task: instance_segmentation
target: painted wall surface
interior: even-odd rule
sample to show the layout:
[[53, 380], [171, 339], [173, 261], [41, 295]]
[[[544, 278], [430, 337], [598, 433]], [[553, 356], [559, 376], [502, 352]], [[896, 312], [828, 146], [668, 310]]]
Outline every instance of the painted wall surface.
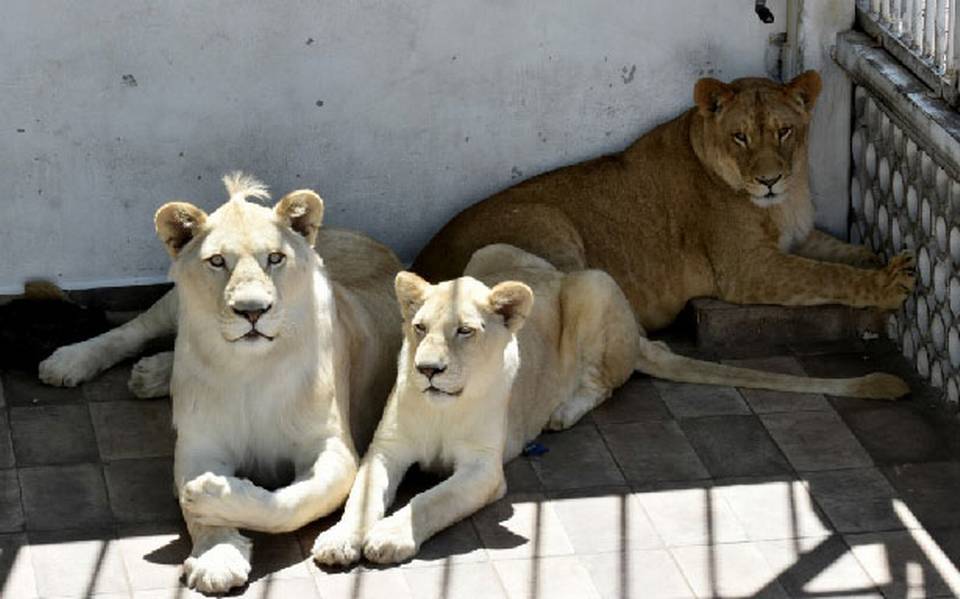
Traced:
[[266, 180], [278, 195], [298, 187], [315, 187], [327, 201], [327, 225], [360, 229], [389, 244], [407, 261], [459, 209], [515, 182], [545, 170], [620, 149], [643, 132], [690, 106], [693, 82], [705, 74], [725, 79], [776, 72], [776, 53], [768, 38], [785, 30], [785, 0], [769, 1], [777, 21], [764, 26], [753, 12], [753, 1], [653, 0], [640, 1], [470, 0], [287, 0], [203, 1], [92, 0], [87, 2], [5, 0], [0, 25], [0, 174], [5, 192], [0, 200], [0, 294], [17, 292], [27, 277], [50, 277], [70, 288], [163, 281], [169, 261], [153, 233], [153, 211], [167, 199], [188, 199], [210, 211], [226, 198], [218, 178], [226, 171], [243, 168]]

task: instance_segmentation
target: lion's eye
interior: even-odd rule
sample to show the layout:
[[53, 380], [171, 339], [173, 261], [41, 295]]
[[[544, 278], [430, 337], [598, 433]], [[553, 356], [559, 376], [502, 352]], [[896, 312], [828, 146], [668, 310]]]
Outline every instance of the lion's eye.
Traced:
[[415, 323], [413, 326], [414, 330], [420, 335], [424, 334], [426, 330], [423, 324], [419, 323]]
[[279, 252], [273, 252], [268, 255], [268, 263], [271, 265], [278, 265], [284, 262], [286, 257], [283, 253]]
[[747, 136], [741, 132], [733, 133], [733, 137], [736, 142], [741, 145], [746, 146], [747, 142]]
[[212, 267], [217, 268], [223, 268], [225, 265], [225, 260], [223, 256], [219, 254], [214, 254], [207, 259], [207, 261]]
[[460, 336], [467, 337], [471, 336], [475, 332], [474, 328], [466, 326], [462, 326], [457, 329], [457, 334]]
[[778, 137], [780, 141], [785, 140], [792, 132], [792, 127], [783, 127], [778, 130]]

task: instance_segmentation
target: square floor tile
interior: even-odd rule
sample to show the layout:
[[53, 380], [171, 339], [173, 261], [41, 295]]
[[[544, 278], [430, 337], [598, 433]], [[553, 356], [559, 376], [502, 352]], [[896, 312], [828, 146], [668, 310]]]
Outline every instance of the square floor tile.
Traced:
[[171, 407], [168, 400], [138, 400], [136, 401], [109, 401], [89, 404], [89, 406], [100, 454], [106, 460], [173, 456], [175, 436], [171, 420]]
[[4, 391], [4, 397], [7, 404], [11, 406], [23, 406], [48, 405], [83, 402], [83, 395], [79, 388], [71, 388], [55, 387], [43, 384], [37, 378], [18, 372], [6, 372], [2, 376]]
[[787, 478], [777, 479], [762, 478], [758, 479], [739, 479], [735, 481], [717, 481], [715, 489], [718, 494], [725, 499], [742, 524], [751, 541], [789, 539], [824, 535], [830, 533], [830, 526], [825, 517], [816, 506], [805, 485], [800, 481]]
[[310, 578], [311, 574], [306, 564], [305, 557], [294, 533], [277, 534], [255, 533], [246, 533], [253, 541], [253, 557], [250, 578], [251, 582], [263, 579], [272, 580]]
[[548, 490], [579, 488], [621, 484], [625, 482], [623, 476], [603, 442], [598, 431], [593, 427], [583, 427], [556, 433], [542, 435], [537, 440], [550, 450], [530, 461], [544, 488]]
[[629, 422], [645, 422], [653, 420], [668, 420], [672, 417], [651, 379], [640, 375], [634, 375], [608, 399], [592, 411], [594, 421], [598, 424], [605, 424]]
[[842, 418], [877, 464], [893, 464], [942, 460], [951, 458], [946, 438], [948, 434], [943, 425], [935, 422], [934, 418], [907, 404], [897, 404], [886, 402], [864, 402], [864, 408], [845, 410]]
[[792, 465], [799, 471], [824, 470], [867, 467], [874, 465], [871, 458], [835, 412], [831, 411], [807, 412], [767, 414], [759, 416], [769, 432]]
[[880, 593], [840, 536], [829, 536], [759, 542], [756, 546], [772, 570], [778, 573], [777, 580], [792, 597], [841, 597], [852, 596], [861, 597], [870, 596], [881, 597]]
[[487, 561], [487, 554], [471, 520], [467, 518], [439, 532], [425, 542], [416, 556], [403, 567], [429, 567], [447, 564]]
[[28, 542], [25, 534], [0, 534], [0, 597], [20, 598], [29, 599], [38, 596], [34, 571]]
[[84, 383], [81, 388], [84, 398], [89, 402], [114, 401], [128, 400], [137, 401], [145, 401], [139, 399], [129, 390], [128, 385], [132, 367], [132, 363], [123, 363], [97, 375], [91, 380]]
[[542, 494], [509, 494], [500, 500], [489, 505], [474, 515], [473, 520], [477, 531], [490, 559], [499, 559], [522, 558], [572, 554], [573, 548], [553, 505]]
[[21, 506], [21, 497], [19, 481], [16, 469], [0, 470], [0, 533], [18, 532], [24, 528], [24, 518]]
[[312, 567], [312, 572], [323, 599], [420, 599], [411, 590], [404, 575], [410, 570], [399, 568], [374, 569], [363, 567], [355, 567], [349, 570], [328, 570]]
[[873, 581], [887, 597], [956, 597], [960, 590], [960, 575], [955, 566], [928, 534], [921, 529], [889, 532], [848, 535], [844, 536], [857, 560]]
[[492, 563], [459, 563], [433, 567], [408, 569], [404, 571], [404, 576], [413, 595], [419, 599], [506, 599], [506, 595]]
[[493, 563], [510, 599], [539, 599], [543, 598], [560, 599], [600, 599], [600, 595], [593, 583], [589, 573], [576, 556], [532, 559], [498, 561]]
[[19, 470], [23, 504], [25, 511], [27, 530], [54, 530], [72, 528], [92, 528], [109, 526], [112, 522], [101, 466], [93, 464], [72, 465], [23, 468]]
[[561, 521], [565, 531], [575, 550], [579, 555], [604, 552], [620, 552], [663, 547], [662, 542], [641, 505], [626, 487], [601, 488], [578, 491], [569, 491], [550, 495], [550, 502]]
[[112, 512], [118, 522], [129, 523], [175, 520], [181, 519], [179, 504], [174, 494], [173, 477], [173, 463], [171, 459], [163, 458], [136, 460], [124, 460], [105, 464], [104, 471]]
[[894, 508], [894, 500], [897, 494], [880, 470], [872, 468], [811, 472], [803, 475], [814, 498], [829, 518], [836, 529], [842, 533], [894, 530], [917, 525], [916, 521], [905, 522]]
[[521, 456], [512, 460], [504, 465], [504, 473], [507, 483], [507, 493], [521, 493], [538, 492], [544, 490], [531, 461], [537, 458]]
[[752, 415], [746, 416], [717, 416], [682, 420], [680, 425], [687, 438], [712, 476], [717, 477], [776, 475], [792, 473], [792, 468], [757, 417]]
[[72, 596], [99, 593], [130, 593], [119, 545], [112, 532], [104, 531], [72, 532], [62, 531], [38, 533], [29, 533], [28, 537], [31, 545], [31, 555], [36, 576], [38, 589], [41, 596]]
[[662, 399], [675, 418], [683, 418], [735, 414], [748, 414], [751, 412], [736, 388], [729, 387], [671, 382], [655, 379], [654, 384]]
[[698, 597], [717, 597], [788, 598], [789, 596], [777, 580], [778, 573], [767, 564], [761, 550], [757, 545], [749, 543], [733, 543], [713, 546], [699, 546], [677, 547], [670, 550], [686, 578]]
[[[252, 581], [238, 593], [234, 592], [229, 596], [253, 599], [329, 599], [318, 590], [316, 582], [310, 578], [275, 578], [265, 577]], [[350, 595], [343, 595], [344, 599], [349, 599]], [[141, 599], [138, 593], [135, 599]]]
[[80, 404], [70, 405], [48, 405], [32, 407], [15, 407], [10, 409], [10, 423], [13, 443], [17, 464], [21, 466], [47, 465], [93, 461], [98, 461], [98, 452], [87, 406]]
[[118, 531], [118, 545], [131, 586], [136, 591], [155, 589], [177, 589], [181, 587], [181, 564], [188, 556], [191, 549], [191, 542], [185, 527], [180, 523], [122, 526]]
[[747, 532], [721, 492], [711, 487], [709, 480], [698, 483], [689, 483], [684, 486], [662, 487], [637, 491], [636, 496], [663, 542], [668, 546], [681, 546], [739, 542], [748, 540]]
[[648, 599], [683, 599], [696, 597], [667, 549], [619, 553], [619, 552], [580, 556], [581, 561], [588, 571], [595, 586], [603, 599], [641, 598]]
[[643, 483], [661, 481], [677, 481], [701, 479], [709, 476], [708, 472], [687, 440], [677, 423], [673, 421], [662, 422], [630, 423], [606, 425], [600, 428], [602, 434], [627, 480], [634, 483]]
[[960, 495], [960, 463], [951, 462], [934, 462], [918, 464], [906, 464], [888, 467], [883, 470], [910, 512], [915, 515], [925, 528], [960, 527], [960, 512], [957, 508], [957, 499]]
[[10, 432], [7, 414], [7, 410], [0, 408], [0, 468], [10, 468], [15, 465], [15, 461]]
[[[830, 410], [830, 405], [824, 395], [820, 394], [786, 392], [761, 389], [740, 389], [740, 392], [755, 413], [767, 413], [818, 410]], [[807, 376], [797, 359], [789, 356], [777, 356], [775, 357], [733, 360], [723, 360], [725, 364], [737, 367], [798, 376]]]

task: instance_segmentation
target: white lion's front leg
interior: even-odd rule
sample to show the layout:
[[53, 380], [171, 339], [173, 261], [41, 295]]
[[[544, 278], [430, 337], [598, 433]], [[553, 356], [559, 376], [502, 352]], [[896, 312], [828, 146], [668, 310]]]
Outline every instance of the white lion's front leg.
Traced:
[[317, 562], [328, 565], [344, 566], [358, 561], [361, 556], [363, 541], [367, 531], [381, 518], [393, 500], [397, 487], [413, 460], [397, 446], [393, 452], [375, 439], [365, 456], [350, 492], [341, 520], [334, 526], [320, 534], [313, 545], [312, 554]]
[[503, 495], [506, 489], [500, 455], [491, 455], [457, 466], [452, 476], [438, 485], [414, 497], [409, 504], [389, 517], [379, 521], [368, 531], [363, 544], [363, 555], [371, 561], [383, 564], [404, 562], [416, 555], [423, 543], [437, 532], [470, 515]]
[[184, 580], [189, 587], [205, 593], [224, 593], [231, 589], [245, 584], [251, 569], [252, 543], [235, 528], [206, 526], [195, 522], [186, 513], [184, 515], [193, 544], [190, 555], [183, 563]]
[[170, 384], [172, 376], [174, 357], [174, 352], [168, 351], [143, 358], [134, 364], [128, 384], [129, 390], [137, 397], [145, 399], [164, 397], [170, 394]]
[[59, 348], [39, 365], [38, 371], [40, 380], [51, 385], [72, 387], [92, 378], [97, 374], [141, 350], [145, 343], [153, 339], [174, 333], [176, 329], [177, 301], [175, 290], [171, 290], [145, 312], [123, 325], [91, 339]]

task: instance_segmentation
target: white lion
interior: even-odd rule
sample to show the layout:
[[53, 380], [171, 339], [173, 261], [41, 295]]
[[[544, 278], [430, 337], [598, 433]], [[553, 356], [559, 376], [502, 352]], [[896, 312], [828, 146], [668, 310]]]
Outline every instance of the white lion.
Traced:
[[[882, 373], [851, 379], [817, 379], [760, 372], [697, 361], [671, 353], [664, 345], [644, 338], [625, 296], [610, 276], [601, 271], [560, 272], [544, 260], [507, 244], [484, 247], [473, 254], [463, 277], [433, 286], [412, 273], [398, 273], [395, 286], [404, 320], [404, 339], [399, 361], [397, 381], [351, 491], [341, 521], [317, 537], [312, 554], [321, 563], [346, 566], [363, 556], [377, 563], [395, 563], [411, 558], [427, 538], [502, 496], [506, 489], [502, 464], [520, 454], [525, 443], [545, 429], [566, 429], [606, 398], [637, 369], [666, 379], [789, 390], [807, 390], [854, 396], [892, 398], [908, 392], [902, 380]], [[403, 473], [415, 462], [426, 468], [453, 472], [444, 482], [414, 497], [407, 506], [384, 518]]]
[[[163, 394], [170, 384], [176, 440], [174, 481], [194, 547], [184, 565], [187, 585], [205, 592], [222, 592], [245, 583], [250, 570], [251, 543], [237, 528], [276, 532], [294, 530], [340, 507], [357, 472], [357, 457], [351, 429], [360, 444], [368, 440], [393, 380], [400, 337], [400, 315], [392, 295], [392, 281], [401, 265], [390, 250], [359, 234], [320, 230], [324, 203], [310, 190], [293, 191], [271, 209], [245, 200], [249, 197], [267, 198], [263, 184], [238, 173], [224, 178], [231, 199], [209, 216], [190, 203], [174, 202], [162, 206], [155, 216], [157, 231], [173, 258], [174, 290], [136, 320], [94, 339], [58, 350], [40, 366], [41, 379], [52, 384], [74, 385], [141, 349], [147, 340], [176, 330], [176, 351], [144, 360], [135, 369], [131, 385], [145, 395]], [[275, 485], [292, 470], [294, 482], [271, 492], [248, 479]]]

